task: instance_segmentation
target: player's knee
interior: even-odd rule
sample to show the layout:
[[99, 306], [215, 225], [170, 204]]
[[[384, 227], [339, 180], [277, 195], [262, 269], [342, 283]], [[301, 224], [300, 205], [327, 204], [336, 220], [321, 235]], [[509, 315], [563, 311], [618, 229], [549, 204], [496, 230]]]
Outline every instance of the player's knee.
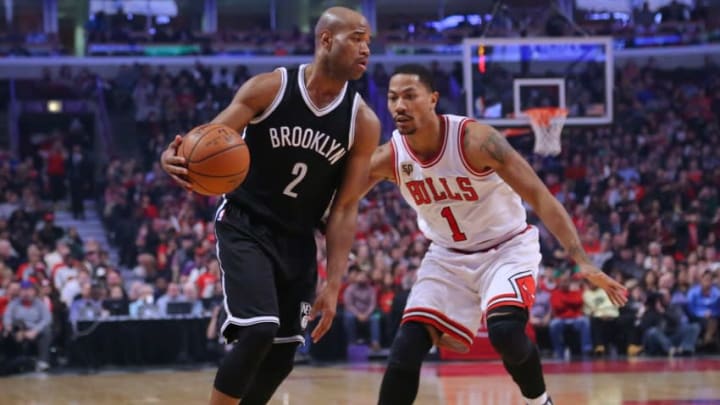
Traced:
[[263, 369], [269, 370], [274, 379], [282, 381], [290, 374], [294, 367], [295, 354], [298, 346], [298, 344], [288, 343], [274, 345], [263, 364]]
[[277, 389], [293, 369], [295, 353], [298, 345], [294, 343], [288, 343], [286, 344], [274, 344], [263, 361], [261, 366], [255, 375], [253, 384], [244, 394], [240, 405], [263, 405], [268, 403]]
[[253, 371], [258, 368], [272, 346], [274, 338], [278, 330], [278, 325], [270, 323], [263, 323], [255, 325], [231, 329], [231, 340], [235, 341], [233, 347], [225, 356], [217, 372], [213, 386], [219, 391], [227, 395], [240, 399], [252, 381]]
[[409, 322], [402, 324], [394, 341], [391, 350], [388, 362], [388, 368], [413, 369], [419, 369], [426, 355], [432, 346], [432, 340], [426, 326], [417, 322]]
[[531, 353], [533, 344], [527, 336], [525, 330], [527, 322], [527, 314], [525, 310], [515, 307], [500, 307], [488, 313], [487, 325], [489, 338], [496, 351], [500, 354], [504, 361], [510, 364], [519, 364], [524, 362]]

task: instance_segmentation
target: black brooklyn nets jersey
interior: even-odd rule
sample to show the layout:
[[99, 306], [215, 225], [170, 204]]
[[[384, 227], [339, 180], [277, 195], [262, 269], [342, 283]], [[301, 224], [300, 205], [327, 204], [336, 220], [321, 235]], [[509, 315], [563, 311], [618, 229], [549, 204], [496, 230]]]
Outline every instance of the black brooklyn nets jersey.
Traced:
[[340, 183], [348, 154], [353, 142], [356, 113], [362, 98], [347, 83], [337, 98], [325, 107], [319, 108], [314, 105], [307, 92], [304, 77], [305, 64], [298, 68], [290, 69], [280, 68], [283, 78], [281, 87], [273, 102], [263, 114], [253, 119], [244, 131], [244, 139], [249, 148], [251, 160], [248, 176], [242, 185], [227, 195], [228, 200], [268, 222], [293, 233], [308, 233], [317, 227]]

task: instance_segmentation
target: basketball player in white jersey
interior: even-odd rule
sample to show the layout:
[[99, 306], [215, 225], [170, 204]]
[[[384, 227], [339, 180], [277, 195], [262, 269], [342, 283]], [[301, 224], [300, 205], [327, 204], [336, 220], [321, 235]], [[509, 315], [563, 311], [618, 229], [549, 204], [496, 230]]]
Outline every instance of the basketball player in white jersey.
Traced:
[[396, 125], [391, 141], [378, 148], [373, 156], [369, 189], [380, 180], [390, 180], [398, 185], [404, 198], [417, 212], [419, 228], [432, 243], [421, 265], [404, 312], [402, 325], [393, 343], [388, 366], [381, 385], [379, 405], [410, 405], [417, 395], [421, 362], [434, 343], [457, 351], [468, 351], [484, 315], [486, 319], [490, 341], [529, 405], [553, 404], [547, 394], [538, 350], [525, 333], [529, 309], [533, 304], [538, 268], [541, 259], [537, 229], [527, 224], [521, 198], [528, 202], [546, 226], [559, 240], [587, 279], [606, 291], [615, 306], [626, 303], [626, 291], [622, 286], [593, 266], [584, 251], [574, 226], [562, 205], [554, 198], [529, 165], [496, 129], [461, 116], [436, 114], [435, 109], [439, 95], [434, 90], [430, 71], [419, 65], [403, 65], [396, 70], [389, 83], [388, 106]]

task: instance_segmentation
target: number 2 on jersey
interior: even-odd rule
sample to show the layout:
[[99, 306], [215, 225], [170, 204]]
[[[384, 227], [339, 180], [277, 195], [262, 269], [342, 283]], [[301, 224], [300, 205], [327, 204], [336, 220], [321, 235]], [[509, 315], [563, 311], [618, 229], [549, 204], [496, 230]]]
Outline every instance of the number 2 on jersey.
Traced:
[[454, 241], [458, 242], [467, 240], [465, 233], [461, 232], [455, 217], [450, 207], [444, 207], [441, 211], [441, 216], [446, 219], [450, 228], [452, 232], [452, 237]]
[[308, 167], [306, 163], [298, 162], [293, 167], [291, 173], [296, 176], [285, 188], [283, 194], [293, 198], [297, 198], [298, 194], [292, 190], [303, 180], [307, 173]]

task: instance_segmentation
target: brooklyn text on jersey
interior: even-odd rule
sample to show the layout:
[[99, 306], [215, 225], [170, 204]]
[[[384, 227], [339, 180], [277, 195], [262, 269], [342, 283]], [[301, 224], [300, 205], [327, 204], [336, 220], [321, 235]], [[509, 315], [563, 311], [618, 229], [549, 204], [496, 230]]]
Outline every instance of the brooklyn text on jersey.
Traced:
[[309, 128], [305, 128], [298, 126], [282, 126], [278, 128], [269, 128], [269, 132], [272, 148], [292, 147], [312, 150], [324, 157], [328, 159], [329, 163], [333, 165], [343, 157], [347, 152], [342, 143], [334, 139], [323, 132]]

